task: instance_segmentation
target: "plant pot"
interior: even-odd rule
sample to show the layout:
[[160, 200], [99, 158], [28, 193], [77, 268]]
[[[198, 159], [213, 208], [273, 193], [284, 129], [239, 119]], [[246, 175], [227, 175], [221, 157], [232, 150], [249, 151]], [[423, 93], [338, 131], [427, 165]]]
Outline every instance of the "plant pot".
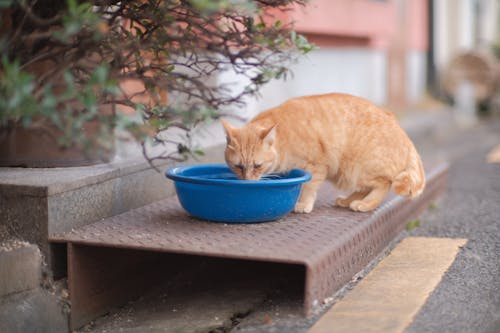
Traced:
[[[95, 143], [95, 147], [90, 146], [85, 149], [80, 145], [74, 145], [70, 147], [62, 147], [58, 142], [58, 138], [61, 134], [59, 130], [54, 127], [48, 126], [33, 128], [15, 127], [0, 127], [0, 166], [5, 167], [30, 167], [35, 168], [58, 167], [88, 166], [111, 161], [115, 153], [114, 148], [110, 149], [106, 149], [99, 147]], [[88, 137], [92, 137], [92, 133], [87, 133]], [[82, 130], [90, 130], [87, 128]]]
[[[64, 136], [63, 132], [46, 120], [33, 119], [35, 125], [25, 128], [15, 123], [0, 128], [0, 167], [27, 167], [36, 168], [61, 167], [86, 166], [109, 162], [114, 156], [114, 137], [108, 138], [110, 148], [105, 148], [98, 144], [98, 135], [101, 125], [97, 119], [85, 123], [79, 130], [91, 141], [85, 147], [80, 143], [75, 143], [68, 147], [61, 145], [59, 139]], [[53, 59], [38, 61], [27, 67], [26, 71], [38, 77], [42, 76], [56, 65]], [[115, 104], [104, 104], [99, 107], [99, 115], [102, 116], [115, 114]], [[62, 94], [66, 88], [66, 83], [62, 80], [53, 84], [53, 91], [55, 95]], [[81, 104], [77, 101], [70, 101], [65, 104], [74, 109], [82, 109]], [[65, 113], [66, 109], [56, 109], [52, 112]]]

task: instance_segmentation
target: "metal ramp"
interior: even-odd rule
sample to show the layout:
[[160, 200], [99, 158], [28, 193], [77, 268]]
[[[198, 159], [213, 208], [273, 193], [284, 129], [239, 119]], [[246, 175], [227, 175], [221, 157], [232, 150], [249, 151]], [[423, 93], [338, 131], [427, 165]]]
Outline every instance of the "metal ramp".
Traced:
[[[298, 267], [294, 272], [304, 275], [303, 300], [305, 314], [309, 313], [326, 298], [339, 289], [372, 260], [400, 233], [410, 219], [422, 212], [445, 188], [448, 169], [446, 164], [428, 169], [426, 190], [420, 197], [412, 201], [396, 196], [389, 196], [379, 208], [369, 213], [358, 213], [332, 205], [337, 194], [332, 186], [325, 183], [321, 189], [313, 212], [309, 214], [291, 214], [279, 221], [256, 224], [229, 224], [206, 222], [189, 217], [179, 204], [175, 196], [65, 233], [51, 236], [50, 241], [54, 243], [68, 243], [68, 280], [71, 305], [71, 328], [75, 329], [104, 313], [111, 307], [138, 296], [157, 280], [165, 280], [172, 269], [181, 269], [189, 256], [227, 258], [239, 261], [265, 262]], [[160, 255], [169, 257], [169, 265], [159, 265]], [[151, 265], [156, 265], [153, 271]]]

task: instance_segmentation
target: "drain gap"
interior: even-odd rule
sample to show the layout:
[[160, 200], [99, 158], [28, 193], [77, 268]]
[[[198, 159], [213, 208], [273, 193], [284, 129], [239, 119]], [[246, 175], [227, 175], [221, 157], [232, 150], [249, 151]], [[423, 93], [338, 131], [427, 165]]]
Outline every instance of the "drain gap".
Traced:
[[229, 333], [237, 326], [247, 317], [252, 313], [252, 309], [248, 311], [235, 313], [229, 320], [225, 321], [223, 325], [214, 329], [212, 329], [206, 333]]

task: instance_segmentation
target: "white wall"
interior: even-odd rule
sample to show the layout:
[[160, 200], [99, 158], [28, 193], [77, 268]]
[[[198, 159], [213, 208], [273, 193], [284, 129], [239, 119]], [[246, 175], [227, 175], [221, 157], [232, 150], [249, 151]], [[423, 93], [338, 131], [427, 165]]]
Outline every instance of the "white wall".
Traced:
[[457, 23], [456, 28], [458, 32], [458, 44], [457, 46], [459, 50], [472, 49], [475, 45], [475, 4], [476, 0], [458, 0], [458, 12]]
[[435, 36], [433, 46], [435, 55], [435, 59], [437, 67], [441, 69], [446, 65], [450, 57], [452, 41], [450, 40], [452, 39], [449, 32], [451, 23], [450, 22], [451, 18], [450, 11], [450, 6], [447, 0], [442, 0], [433, 2], [434, 6], [434, 17], [432, 18], [434, 22], [434, 32]]
[[497, 42], [500, 37], [500, 25], [499, 21], [500, 7], [500, 1], [496, 0], [479, 0], [479, 5], [478, 29], [479, 41], [480, 45], [490, 45]]
[[[386, 57], [385, 52], [362, 48], [322, 48], [312, 52], [303, 58], [297, 63], [291, 66], [294, 75], [285, 81], [273, 81], [262, 89], [260, 98], [249, 99], [246, 108], [237, 110], [238, 115], [250, 118], [261, 111], [280, 104], [289, 98], [307, 95], [340, 92], [354, 94], [368, 99], [383, 105], [386, 101], [386, 83], [387, 79], [386, 70]], [[226, 73], [219, 80], [238, 81], [234, 74]]]
[[438, 69], [442, 70], [454, 56], [460, 52], [483, 47], [489, 48], [493, 43], [497, 42], [500, 34], [499, 15], [500, 0], [440, 0], [434, 2], [434, 16], [435, 32], [434, 49], [436, 62]]
[[407, 53], [406, 58], [406, 82], [407, 96], [409, 104], [415, 104], [419, 102], [423, 96], [426, 90], [426, 79], [427, 71], [426, 73], [427, 60], [425, 51], [420, 51], [412, 50]]

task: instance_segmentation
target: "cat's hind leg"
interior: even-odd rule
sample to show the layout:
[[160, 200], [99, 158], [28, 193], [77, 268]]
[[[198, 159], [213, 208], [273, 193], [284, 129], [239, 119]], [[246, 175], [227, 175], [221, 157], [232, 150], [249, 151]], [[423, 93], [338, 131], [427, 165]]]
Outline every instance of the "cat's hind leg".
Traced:
[[352, 201], [362, 199], [368, 194], [368, 191], [356, 191], [351, 194], [347, 197], [345, 198], [341, 197], [337, 197], [336, 200], [336, 205], [340, 206], [341, 207], [349, 207]]
[[370, 211], [376, 208], [382, 201], [387, 193], [389, 192], [391, 184], [388, 182], [382, 182], [377, 184], [377, 186], [373, 187], [371, 191], [361, 200], [353, 200], [349, 205], [350, 208], [355, 211], [365, 212]]

